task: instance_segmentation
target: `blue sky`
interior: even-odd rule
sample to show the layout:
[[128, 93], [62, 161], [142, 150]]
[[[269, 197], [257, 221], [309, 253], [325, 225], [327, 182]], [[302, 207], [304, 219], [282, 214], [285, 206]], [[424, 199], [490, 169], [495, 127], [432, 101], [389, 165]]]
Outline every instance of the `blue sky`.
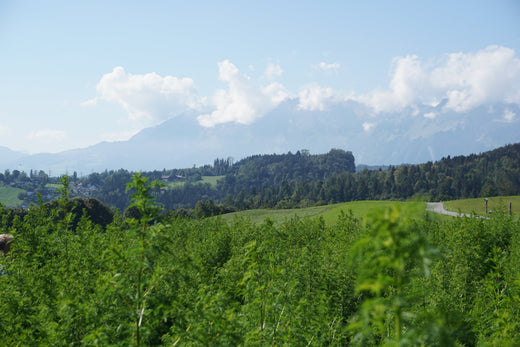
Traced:
[[[507, 102], [519, 104], [520, 98], [520, 75], [518, 71], [520, 46], [520, 2], [515, 1], [252, 1], [21, 1], [1, 0], [0, 8], [0, 145], [30, 153], [53, 152], [92, 145], [101, 141], [125, 140], [143, 128], [155, 125], [188, 110], [197, 112], [200, 126], [213, 127], [232, 122], [254, 126], [254, 122], [287, 98], [299, 98], [302, 109], [325, 110], [324, 100], [355, 100], [370, 105], [375, 113], [397, 109], [413, 102], [435, 103], [440, 96], [450, 96], [452, 110], [464, 110], [485, 102]], [[458, 73], [465, 62], [471, 68], [457, 76], [462, 80], [494, 65], [484, 78], [472, 82], [471, 95], [463, 95], [467, 90], [445, 85], [433, 79]], [[488, 85], [495, 90], [514, 91], [503, 100], [490, 89], [480, 93], [480, 87]], [[519, 116], [510, 112], [503, 117], [512, 119]], [[374, 122], [367, 120], [368, 130]]]

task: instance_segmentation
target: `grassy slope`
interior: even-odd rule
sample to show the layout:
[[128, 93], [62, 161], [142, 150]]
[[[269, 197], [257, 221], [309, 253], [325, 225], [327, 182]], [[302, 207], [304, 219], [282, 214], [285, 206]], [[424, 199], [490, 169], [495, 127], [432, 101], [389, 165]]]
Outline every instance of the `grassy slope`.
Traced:
[[[449, 210], [458, 212], [459, 210], [464, 213], [470, 213], [474, 212], [479, 215], [485, 215], [485, 203], [484, 198], [476, 198], [474, 199], [465, 199], [450, 201], [444, 203], [445, 208]], [[494, 197], [488, 198], [488, 210], [495, 210], [493, 211], [501, 210], [508, 211], [508, 206], [510, 201], [512, 204], [512, 213], [517, 215], [520, 214], [520, 196], [506, 196], [504, 197]]]
[[295, 216], [302, 217], [311, 217], [320, 215], [337, 205], [328, 205], [326, 206], [321, 206], [299, 209], [262, 209], [248, 210], [222, 215], [221, 218], [225, 220], [230, 221], [237, 217], [241, 218], [242, 217], [249, 219], [255, 223], [262, 223], [267, 218], [274, 220], [276, 224], [281, 224], [284, 220], [292, 218]]
[[411, 202], [389, 201], [357, 201], [355, 202], [351, 202], [334, 205], [335, 207], [323, 214], [323, 217], [328, 225], [336, 223], [337, 217], [342, 210], [346, 212], [350, 209], [357, 218], [365, 219], [371, 211], [385, 209], [397, 205], [404, 211], [409, 213], [413, 216], [419, 218], [425, 215], [425, 202]]
[[357, 201], [352, 202], [298, 209], [277, 210], [271, 209], [262, 209], [242, 211], [221, 216], [224, 220], [229, 221], [236, 217], [245, 217], [256, 223], [261, 223], [267, 218], [274, 220], [276, 224], [280, 224], [285, 220], [296, 216], [301, 218], [322, 216], [327, 225], [333, 225], [337, 220], [338, 216], [342, 210], [346, 212], [352, 210], [353, 214], [358, 218], [365, 219], [369, 212], [375, 209], [383, 209], [390, 206], [399, 205], [404, 211], [408, 211], [413, 215], [419, 217], [425, 214], [425, 204], [421, 202], [407, 202], [385, 201]]
[[8, 207], [16, 207], [21, 205], [22, 201], [18, 199], [18, 194], [21, 192], [26, 192], [22, 189], [8, 186], [3, 186], [1, 187], [0, 188], [0, 203], [1, 203]]
[[204, 183], [209, 183], [212, 187], [216, 187], [217, 185], [217, 181], [225, 177], [224, 175], [220, 176], [202, 176], [202, 181], [198, 181]]
[[[202, 176], [202, 180], [192, 183], [209, 183], [214, 189], [217, 185], [217, 180], [218, 180], [225, 177], [226, 176]], [[187, 182], [183, 181], [178, 181], [167, 184], [169, 185], [167, 186], [171, 188], [184, 185]]]

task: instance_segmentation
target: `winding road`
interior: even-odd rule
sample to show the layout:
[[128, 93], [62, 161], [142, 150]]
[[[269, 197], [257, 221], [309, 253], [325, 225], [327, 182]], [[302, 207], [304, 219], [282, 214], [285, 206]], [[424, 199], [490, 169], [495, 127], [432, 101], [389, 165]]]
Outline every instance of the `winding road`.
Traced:
[[455, 212], [446, 210], [442, 202], [427, 202], [427, 206], [426, 210], [429, 211], [437, 213], [442, 214], [459, 217], [470, 217], [470, 214], [460, 213]]

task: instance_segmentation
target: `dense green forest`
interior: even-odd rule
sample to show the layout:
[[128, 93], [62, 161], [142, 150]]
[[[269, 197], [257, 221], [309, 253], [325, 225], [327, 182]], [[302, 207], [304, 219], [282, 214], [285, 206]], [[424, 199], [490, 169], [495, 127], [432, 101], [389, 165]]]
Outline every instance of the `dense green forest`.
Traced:
[[[155, 196], [158, 202], [167, 210], [175, 210], [177, 214], [193, 214], [198, 203], [198, 212], [204, 215], [218, 214], [236, 210], [263, 208], [298, 208], [342, 202], [365, 200], [396, 200], [417, 199], [433, 201], [520, 194], [520, 144], [513, 144], [480, 154], [444, 158], [438, 161], [415, 165], [390, 166], [385, 169], [356, 171], [355, 159], [351, 152], [334, 149], [325, 154], [312, 155], [306, 150], [286, 154], [256, 155], [235, 162], [231, 159], [216, 159], [212, 165], [182, 169], [141, 172], [146, 177], [165, 182], [165, 186]], [[109, 206], [125, 211], [130, 204], [131, 196], [126, 190], [126, 184], [131, 181], [132, 172], [121, 169], [90, 174], [86, 177], [78, 177], [75, 172], [71, 177], [72, 196], [96, 198]], [[56, 198], [57, 178], [48, 177], [43, 171], [32, 171], [28, 174], [15, 170], [7, 171], [0, 175], [0, 185], [9, 186], [29, 191], [18, 195], [28, 208], [28, 202], [37, 202], [37, 192], [46, 202]]]
[[491, 219], [467, 218], [438, 219], [426, 214], [421, 218], [413, 218], [397, 208], [374, 212], [365, 222], [347, 211], [341, 213], [335, 225], [327, 226], [322, 219], [291, 219], [278, 226], [268, 219], [259, 225], [240, 218], [228, 223], [219, 218], [183, 219], [161, 214], [161, 207], [153, 202], [162, 185], [137, 174], [128, 184], [137, 218], [124, 218], [116, 212], [110, 222], [104, 218], [93, 218], [107, 210], [92, 203], [81, 203], [70, 197], [66, 177], [56, 202], [39, 204], [13, 217], [14, 210], [0, 208], [1, 231], [15, 236], [10, 252], [1, 258], [0, 339], [4, 345], [180, 345], [184, 346], [315, 345], [465, 346], [484, 345], [508, 346], [520, 344], [520, 224], [516, 217], [494, 212]]
[[[231, 158], [225, 159], [215, 159], [214, 164], [188, 169], [179, 169], [148, 172], [143, 172], [143, 175], [155, 180], [173, 181], [183, 183], [164, 188], [157, 196], [157, 200], [167, 209], [192, 208], [200, 201], [211, 200], [216, 203], [222, 203], [229, 207], [240, 209], [255, 207], [247, 201], [251, 199], [256, 195], [263, 193], [265, 201], [264, 205], [275, 206], [278, 202], [288, 199], [292, 193], [292, 185], [298, 182], [320, 182], [345, 172], [355, 173], [355, 163], [353, 153], [338, 149], [333, 149], [325, 154], [311, 155], [308, 151], [304, 150], [295, 153], [263, 155], [257, 155], [246, 158], [234, 163]], [[122, 169], [117, 171], [90, 174], [86, 180], [86, 184], [97, 184], [100, 188], [94, 196], [107, 204], [123, 210], [127, 207], [130, 201], [130, 196], [125, 190], [125, 184], [130, 181], [132, 173]], [[216, 187], [202, 181], [202, 176], [222, 176]]]
[[[184, 184], [163, 189], [156, 199], [167, 209], [192, 208], [201, 200], [209, 201], [206, 206], [220, 205], [225, 210], [263, 208], [292, 208], [360, 200], [378, 200], [418, 198], [433, 201], [503, 195], [520, 195], [520, 144], [513, 144], [480, 154], [444, 158], [438, 161], [415, 165], [402, 165], [384, 170], [366, 170], [356, 173], [353, 153], [340, 150], [332, 150], [327, 154], [311, 155], [306, 151], [277, 155], [257, 155], [234, 163], [230, 160], [217, 159], [212, 165], [192, 169], [146, 172], [142, 175], [155, 179], [180, 176]], [[106, 203], [124, 210], [131, 200], [124, 185], [129, 182], [132, 174], [125, 170], [89, 175], [87, 183], [99, 184], [100, 188], [94, 196]], [[201, 176], [221, 176], [216, 187], [202, 181]]]

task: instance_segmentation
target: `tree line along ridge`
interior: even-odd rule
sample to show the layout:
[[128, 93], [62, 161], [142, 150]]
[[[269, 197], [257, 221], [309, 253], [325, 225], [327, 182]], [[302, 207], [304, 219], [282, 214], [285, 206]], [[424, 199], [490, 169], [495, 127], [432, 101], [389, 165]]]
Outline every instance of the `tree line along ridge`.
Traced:
[[[190, 168], [143, 172], [143, 176], [164, 182], [165, 186], [154, 197], [167, 210], [177, 210], [181, 213], [192, 213], [198, 202], [202, 213], [218, 213], [244, 209], [265, 208], [294, 208], [361, 200], [401, 200], [413, 198], [432, 201], [520, 194], [520, 144], [512, 144], [488, 152], [466, 156], [447, 157], [435, 162], [412, 165], [391, 166], [386, 169], [356, 171], [355, 159], [351, 152], [335, 148], [325, 154], [313, 155], [304, 150], [293, 153], [265, 155], [256, 155], [234, 162], [231, 158], [215, 160], [213, 164]], [[125, 188], [133, 174], [126, 169], [96, 173], [80, 178], [76, 174], [70, 177], [72, 196], [96, 198], [111, 207], [126, 210], [132, 198]], [[11, 173], [0, 174], [0, 183], [12, 184], [15, 171]], [[38, 182], [48, 182], [49, 178], [40, 172]], [[24, 175], [18, 172], [17, 177]]]

